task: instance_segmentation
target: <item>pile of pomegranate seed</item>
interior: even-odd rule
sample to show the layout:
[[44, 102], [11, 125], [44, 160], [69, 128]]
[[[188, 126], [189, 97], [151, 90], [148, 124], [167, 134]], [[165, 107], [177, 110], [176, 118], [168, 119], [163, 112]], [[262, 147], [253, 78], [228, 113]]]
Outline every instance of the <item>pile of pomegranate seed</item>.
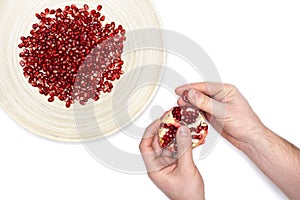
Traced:
[[159, 143], [162, 148], [166, 148], [173, 152], [177, 152], [176, 135], [177, 131], [179, 127], [183, 125], [188, 127], [190, 130], [192, 138], [192, 143], [193, 141], [192, 147], [194, 148], [204, 143], [205, 142], [205, 138], [208, 132], [208, 126], [205, 119], [200, 110], [190, 106], [185, 106], [181, 107], [174, 107], [169, 111], [165, 113], [161, 120], [160, 128], [158, 132], [159, 136]]
[[46, 8], [43, 12], [35, 14], [39, 22], [32, 25], [32, 29], [28, 37], [21, 36], [22, 43], [17, 46], [23, 50], [20, 54], [21, 59], [20, 64], [23, 68], [23, 73], [33, 87], [37, 87], [42, 95], [49, 96], [48, 102], [53, 102], [56, 96], [60, 100], [65, 102], [68, 109], [76, 100], [84, 105], [91, 99], [98, 101], [100, 97], [101, 93], [110, 93], [113, 87], [112, 82], [119, 79], [123, 73], [122, 67], [124, 63], [121, 56], [126, 38], [125, 35], [125, 30], [121, 25], [117, 26], [114, 22], [104, 24], [105, 16], [100, 13], [102, 6], [100, 5], [95, 9], [89, 10], [89, 6], [85, 4], [82, 8], [78, 8], [76, 5], [66, 6], [63, 10], [59, 8], [55, 10]]

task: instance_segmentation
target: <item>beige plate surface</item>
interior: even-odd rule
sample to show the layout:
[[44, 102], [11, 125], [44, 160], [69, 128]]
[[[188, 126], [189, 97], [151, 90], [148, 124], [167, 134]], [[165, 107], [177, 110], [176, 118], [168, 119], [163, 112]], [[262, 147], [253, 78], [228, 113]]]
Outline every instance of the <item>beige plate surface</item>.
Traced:
[[[125, 61], [125, 74], [119, 82], [115, 82], [114, 85], [118, 92], [113, 91], [111, 94], [102, 95], [100, 100], [96, 103], [91, 103], [86, 106], [72, 106], [71, 109], [66, 109], [65, 104], [57, 100], [53, 103], [48, 103], [47, 97], [40, 95], [37, 89], [28, 84], [26, 79], [22, 76], [22, 69], [19, 65], [19, 56], [20, 50], [16, 47], [20, 42], [20, 36], [27, 36], [33, 23], [38, 22], [34, 14], [42, 11], [46, 8], [56, 8], [63, 7], [74, 3], [78, 6], [82, 6], [82, 1], [50, 0], [39, 1], [31, 0], [0, 0], [0, 24], [1, 28], [0, 35], [0, 107], [22, 126], [31, 132], [40, 136], [57, 141], [66, 142], [78, 142], [82, 140], [90, 140], [115, 133], [140, 115], [150, 102], [154, 95], [157, 89], [157, 84], [150, 85], [136, 89], [144, 78], [149, 78], [158, 84], [163, 72], [163, 66], [166, 60], [166, 55], [160, 51], [154, 50], [140, 50], [125, 54], [122, 59]], [[150, 0], [86, 0], [83, 2], [89, 4], [94, 9], [99, 4], [103, 5], [103, 14], [107, 16], [107, 21], [114, 21], [118, 24], [122, 24], [128, 32], [141, 28], [160, 28], [160, 23], [159, 18]], [[154, 64], [160, 66], [150, 73], [145, 74], [142, 70], [136, 70], [139, 66]], [[113, 105], [118, 107], [119, 103], [113, 98], [128, 102], [128, 106], [114, 112]], [[163, 46], [162, 38], [149, 38], [149, 40], [161, 41], [161, 45]], [[131, 73], [131, 77], [125, 75]], [[123, 85], [118, 85], [121, 81]]]

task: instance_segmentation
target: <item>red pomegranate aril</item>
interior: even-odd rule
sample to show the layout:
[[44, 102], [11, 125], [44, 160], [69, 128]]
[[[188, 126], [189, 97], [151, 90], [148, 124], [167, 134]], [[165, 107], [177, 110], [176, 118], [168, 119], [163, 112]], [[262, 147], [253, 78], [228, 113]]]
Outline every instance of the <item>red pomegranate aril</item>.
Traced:
[[50, 97], [48, 100], [49, 102], [53, 102], [54, 101], [54, 97]]
[[101, 16], [100, 13], [96, 13], [94, 16], [95, 18], [99, 18]]
[[78, 9], [76, 5], [74, 4], [72, 4], [71, 7], [72, 10]]
[[25, 45], [26, 44], [22, 43], [18, 45], [19, 48], [23, 48]]
[[25, 62], [23, 60], [21, 61], [20, 62], [21, 67], [24, 67], [25, 66]]
[[63, 11], [61, 10], [63, 9], [59, 8], [57, 10], [56, 8], [56, 13], [61, 13]]
[[50, 11], [49, 8], [46, 8], [44, 12], [45, 12], [46, 15], [49, 14]]
[[192, 138], [193, 139], [201, 140], [203, 137], [202, 135], [193, 135]]
[[53, 10], [50, 10], [50, 14], [52, 15], [55, 14], [55, 10], [51, 9]]
[[82, 105], [86, 105], [86, 101], [82, 100], [80, 100], [80, 104]]
[[45, 18], [46, 17], [46, 13], [43, 12], [40, 14], [41, 18]]
[[39, 19], [41, 19], [41, 16], [37, 13], [34, 15]]
[[86, 4], [84, 4], [84, 8], [85, 10], [89, 10], [89, 6]]
[[101, 5], [98, 5], [97, 8], [98, 11], [101, 11], [102, 7]]
[[97, 94], [94, 98], [94, 101], [98, 101], [100, 99], [98, 95]]
[[182, 98], [184, 102], [189, 103], [190, 103], [189, 98], [188, 100], [188, 95], [189, 91], [187, 90], [186, 89], [183, 93]]
[[91, 15], [93, 15], [93, 16], [97, 13], [96, 10], [91, 10]]
[[121, 29], [121, 34], [124, 35], [125, 35], [126, 31], [123, 29], [122, 31]]
[[69, 108], [70, 108], [71, 104], [71, 102], [67, 101], [66, 103], [66, 107]]
[[33, 24], [32, 27], [34, 29], [38, 28], [38, 24]]
[[105, 16], [102, 16], [100, 19], [100, 21], [104, 21], [105, 20]]

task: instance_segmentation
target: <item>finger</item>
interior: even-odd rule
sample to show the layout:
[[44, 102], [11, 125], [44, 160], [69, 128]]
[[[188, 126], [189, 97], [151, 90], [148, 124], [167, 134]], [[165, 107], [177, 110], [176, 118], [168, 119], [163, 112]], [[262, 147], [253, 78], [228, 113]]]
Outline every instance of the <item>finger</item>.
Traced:
[[144, 161], [147, 171], [148, 172], [153, 172], [161, 170], [164, 166], [165, 168], [164, 164], [159, 161], [159, 158], [161, 157], [156, 157], [155, 152], [152, 152], [148, 153], [142, 153], [142, 157]]
[[173, 157], [173, 152], [170, 151], [166, 149], [165, 148], [162, 152], [161, 156], [164, 157], [174, 158]]
[[164, 163], [164, 168], [174, 164], [177, 162], [177, 159], [172, 158], [168, 157], [161, 157], [161, 162]]
[[214, 119], [212, 121], [212, 125], [221, 135], [221, 136], [231, 143], [238, 148], [239, 148], [239, 146], [240, 142], [235, 138], [229, 134], [225, 129], [224, 131], [224, 124], [217, 123], [219, 122]]
[[179, 87], [175, 90], [176, 94], [181, 96], [185, 90], [189, 90], [194, 89], [198, 90], [205, 94], [209, 96], [214, 96], [219, 93], [223, 91], [224, 91], [224, 89], [225, 85], [221, 83], [203, 82], [199, 82], [201, 83], [193, 83], [185, 85]]
[[190, 168], [195, 165], [194, 164], [192, 154], [192, 143], [191, 134], [188, 128], [184, 126], [181, 126], [178, 130], [177, 134], [176, 135], [177, 146], [178, 160], [178, 169], [183, 171]]
[[182, 96], [184, 92], [184, 91], [189, 90], [194, 88], [193, 84], [191, 83], [192, 84], [187, 84], [179, 87], [175, 89], [175, 93], [180, 96]]
[[154, 139], [157, 134], [157, 130], [158, 130], [160, 124], [160, 120], [157, 120], [151, 124], [146, 130], [142, 140], [139, 147], [140, 147], [140, 150], [148, 172], [159, 170], [161, 167], [161, 166], [157, 159], [156, 161], [156, 156], [154, 147], [152, 145]]
[[211, 114], [216, 117], [224, 117], [225, 115], [225, 104], [217, 101], [209, 97], [203, 93], [195, 89], [191, 89], [188, 94], [188, 98], [191, 104], [204, 111]]
[[204, 115], [206, 120], [211, 123], [214, 118], [213, 117], [210, 113], [205, 112]]
[[141, 153], [146, 153], [153, 152], [154, 150], [152, 145], [155, 135], [157, 135], [157, 132], [159, 128], [160, 124], [160, 120], [156, 120], [146, 129], [144, 135], [140, 144], [140, 149]]
[[157, 133], [154, 137], [153, 141], [152, 142], [152, 146], [156, 156], [157, 157], [161, 155], [163, 150], [162, 149], [160, 145], [159, 144], [159, 138]]
[[181, 106], [185, 106], [189, 104], [185, 102], [182, 98], [183, 97], [180, 97], [177, 102], [178, 105]]
[[210, 123], [212, 127], [214, 127], [215, 130], [219, 133], [221, 133], [223, 128], [223, 123], [218, 121], [217, 121], [215, 117], [209, 113], [208, 113], [203, 114], [205, 115], [206, 120]]
[[[175, 160], [173, 163], [175, 164], [167, 165], [163, 167], [158, 171], [148, 172], [148, 175], [151, 180], [155, 183], [165, 183], [169, 177], [167, 176], [162, 176], [162, 174], [165, 175], [169, 174], [177, 168], [177, 164]], [[164, 162], [163, 160], [162, 162]]]
[[213, 128], [214, 126], [215, 130], [219, 133], [222, 133], [224, 130], [224, 121], [216, 119], [213, 115], [210, 119], [210, 121], [209, 121]]

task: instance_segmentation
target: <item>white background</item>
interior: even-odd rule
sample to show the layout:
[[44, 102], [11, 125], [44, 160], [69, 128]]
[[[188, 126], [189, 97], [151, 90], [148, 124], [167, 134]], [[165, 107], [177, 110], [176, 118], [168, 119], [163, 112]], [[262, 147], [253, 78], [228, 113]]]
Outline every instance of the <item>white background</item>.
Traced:
[[[233, 0], [212, 0], [208, 1], [200, 0], [187, 0], [183, 1], [165, 0], [153, 0], [163, 20], [165, 28], [182, 33], [195, 41], [204, 48], [216, 65], [223, 81], [237, 85], [266, 125], [279, 134], [296, 145], [300, 147], [298, 119], [300, 110], [299, 99], [299, 88], [300, 82], [298, 73], [300, 65], [299, 55], [300, 51], [300, 5], [298, 0], [256, 0], [249, 1]], [[0, 146], [0, 199], [29, 199], [33, 200], [46, 199], [90, 199], [167, 199], [164, 195], [153, 185], [146, 175], [132, 175], [119, 173], [105, 167], [92, 158], [80, 144], [62, 144], [43, 139], [29, 133], [13, 121], [0, 109], [0, 129], [1, 133]], [[225, 141], [221, 139], [212, 153], [205, 160], [194, 159], [203, 176], [205, 182], [207, 199], [286, 199], [249, 161], [249, 160]], [[171, 55], [169, 63], [176, 69], [191, 67], [187, 64], [180, 65]], [[156, 98], [154, 102], [163, 102], [164, 96], [162, 89]], [[190, 75], [190, 70], [182, 70], [183, 76], [188, 79]], [[167, 106], [174, 104], [176, 99], [171, 97]], [[142, 116], [150, 121], [150, 116], [147, 112]], [[136, 141], [136, 153], [139, 141]], [[117, 134], [114, 139], [118, 138]]]

